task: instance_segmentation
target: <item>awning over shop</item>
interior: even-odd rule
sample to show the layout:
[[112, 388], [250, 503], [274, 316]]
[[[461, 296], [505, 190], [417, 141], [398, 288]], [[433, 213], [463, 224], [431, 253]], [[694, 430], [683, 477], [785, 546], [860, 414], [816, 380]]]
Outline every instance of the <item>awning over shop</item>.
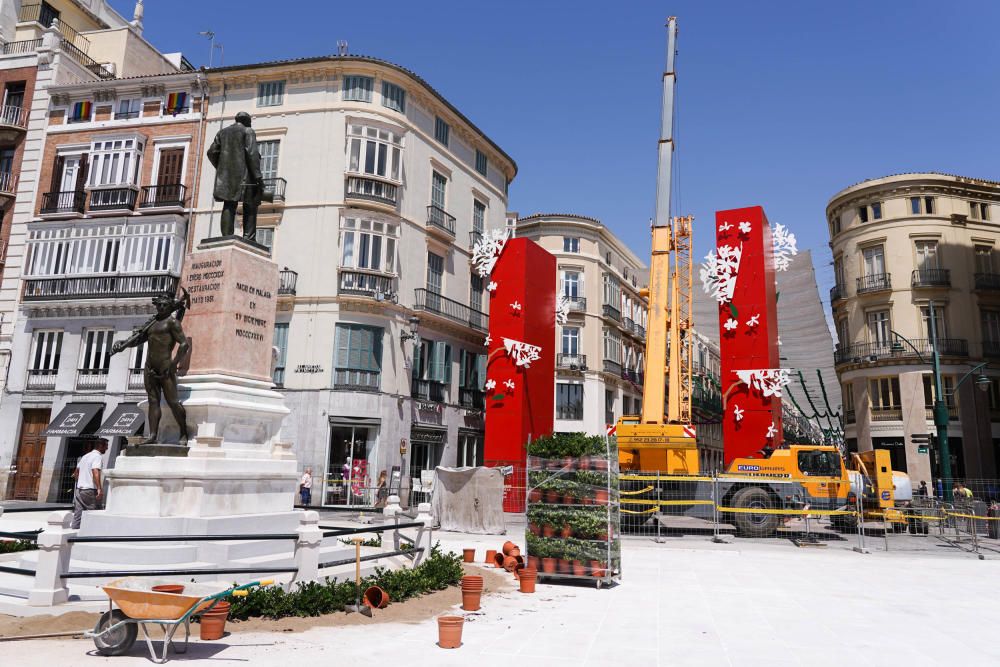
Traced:
[[126, 437], [134, 435], [143, 427], [145, 420], [145, 413], [134, 403], [121, 403], [115, 409], [96, 432], [96, 436], [107, 437], [114, 437], [121, 436]]
[[80, 435], [85, 431], [99, 411], [105, 407], [103, 403], [68, 403], [59, 413], [42, 434], [47, 437], [75, 437]]

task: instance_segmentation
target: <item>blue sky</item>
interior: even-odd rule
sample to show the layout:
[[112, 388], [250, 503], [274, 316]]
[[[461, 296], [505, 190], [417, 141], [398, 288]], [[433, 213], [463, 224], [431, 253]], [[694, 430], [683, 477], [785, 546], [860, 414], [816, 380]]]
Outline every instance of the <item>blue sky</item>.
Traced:
[[[653, 215], [661, 78], [665, 49], [664, 18], [671, 13], [679, 17], [677, 167], [679, 177], [673, 212], [696, 215], [696, 250], [700, 258], [710, 249], [715, 210], [758, 204], [798, 235], [800, 248], [813, 248], [823, 295], [832, 280], [824, 208], [833, 193], [859, 180], [899, 172], [930, 170], [1000, 180], [1000, 84], [1000, 3], [987, 0], [787, 2], [527, 2], [479, 3], [444, 0], [431, 4], [384, 0], [378, 3], [156, 0], [146, 0], [146, 37], [163, 51], [182, 50], [195, 65], [206, 64], [209, 48], [200, 30], [215, 30], [228, 64], [335, 53], [337, 40], [348, 40], [350, 51], [394, 61], [419, 73], [517, 160], [520, 171], [511, 188], [510, 208], [521, 212], [575, 212], [600, 218], [644, 259], [648, 251], [648, 219]], [[130, 18], [134, 2], [113, 0], [114, 7]]]

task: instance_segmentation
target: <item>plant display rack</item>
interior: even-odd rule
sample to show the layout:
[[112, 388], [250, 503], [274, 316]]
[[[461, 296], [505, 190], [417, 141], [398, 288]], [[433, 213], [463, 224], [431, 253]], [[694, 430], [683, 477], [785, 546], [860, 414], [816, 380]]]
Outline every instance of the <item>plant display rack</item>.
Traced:
[[621, 570], [617, 449], [610, 448], [607, 437], [575, 434], [555, 434], [529, 442], [527, 468], [527, 531], [525, 542], [529, 561], [537, 558], [538, 579], [593, 581], [599, 588], [618, 579]]

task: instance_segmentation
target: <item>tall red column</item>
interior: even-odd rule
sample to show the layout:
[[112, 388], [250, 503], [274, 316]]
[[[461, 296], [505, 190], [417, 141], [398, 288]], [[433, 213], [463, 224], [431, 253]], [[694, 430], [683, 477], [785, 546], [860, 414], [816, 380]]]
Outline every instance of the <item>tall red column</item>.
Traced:
[[740, 259], [731, 300], [719, 304], [719, 320], [722, 392], [725, 398], [723, 424], [724, 459], [726, 466], [735, 458], [757, 455], [764, 448], [778, 448], [782, 442], [781, 397], [767, 396], [761, 388], [741, 381], [736, 371], [776, 369], [780, 367], [778, 342], [777, 303], [771, 232], [765, 213], [760, 206], [716, 212], [717, 248], [739, 249]]
[[[524, 471], [526, 464], [526, 444], [531, 439], [552, 433], [554, 417], [556, 258], [529, 239], [516, 238], [508, 240], [487, 281], [497, 283], [491, 294], [487, 374], [485, 460], [490, 466], [513, 465], [516, 474], [506, 476], [504, 511], [524, 512]], [[538, 347], [537, 358], [524, 365], [517, 365], [518, 355], [516, 342]]]

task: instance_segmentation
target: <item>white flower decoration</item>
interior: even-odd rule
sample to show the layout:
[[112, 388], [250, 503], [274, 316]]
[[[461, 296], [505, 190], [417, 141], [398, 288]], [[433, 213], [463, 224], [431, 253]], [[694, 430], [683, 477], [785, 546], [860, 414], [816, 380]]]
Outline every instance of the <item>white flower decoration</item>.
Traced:
[[490, 281], [492, 282], [489, 282], [486, 288], [488, 291], [493, 292], [497, 289], [497, 283], [494, 281]]
[[472, 263], [476, 266], [478, 274], [482, 277], [486, 277], [492, 272], [497, 260], [504, 248], [509, 234], [506, 229], [494, 229], [482, 234], [480, 239], [474, 246], [472, 258]]
[[530, 368], [531, 363], [539, 359], [542, 347], [507, 338], [503, 338], [503, 343], [508, 355], [514, 360], [516, 366], [521, 367]]
[[565, 294], [559, 294], [556, 299], [555, 312], [555, 317], [556, 323], [560, 325], [565, 324], [568, 320], [570, 302], [568, 298]]
[[724, 223], [718, 226], [718, 232], [726, 232], [733, 228], [733, 224], [732, 226], [729, 222], [724, 222]]
[[742, 421], [744, 413], [744, 410], [737, 405], [734, 405], [734, 417], [736, 422]]
[[724, 327], [727, 331], [731, 331], [737, 328], [738, 324], [737, 320], [733, 318], [729, 318], [724, 324]]
[[513, 380], [505, 380], [504, 385], [509, 391], [513, 392], [515, 388], [515, 384]]
[[519, 302], [515, 300], [514, 302], [510, 304], [511, 309], [514, 311], [522, 311], [522, 306]]
[[754, 314], [746, 323], [746, 327], [754, 327], [759, 326], [760, 314]]
[[483, 344], [487, 347], [491, 344], [493, 338], [489, 335], [487, 335]]
[[750, 222], [746, 221], [743, 221], [738, 224], [740, 233], [747, 234], [751, 233], [752, 226]]
[[782, 388], [790, 383], [790, 375], [791, 369], [777, 368], [779, 369], [748, 369], [735, 371], [739, 379], [751, 388], [755, 388], [761, 391], [764, 397], [774, 396], [780, 398]]
[[770, 439], [774, 438], [777, 434], [777, 430], [776, 426], [773, 421], [769, 426], [767, 431], [766, 438]]
[[776, 271], [783, 271], [787, 270], [794, 256], [797, 255], [797, 243], [795, 235], [787, 230], [785, 226], [778, 224], [774, 228], [772, 235], [773, 253], [774, 266]]
[[488, 379], [485, 384], [485, 390], [490, 391], [496, 388], [496, 381], [492, 379]]
[[700, 269], [700, 276], [704, 291], [709, 294], [721, 304], [729, 303], [733, 298], [742, 255], [742, 245], [734, 247], [723, 245], [707, 255], [705, 260]]

